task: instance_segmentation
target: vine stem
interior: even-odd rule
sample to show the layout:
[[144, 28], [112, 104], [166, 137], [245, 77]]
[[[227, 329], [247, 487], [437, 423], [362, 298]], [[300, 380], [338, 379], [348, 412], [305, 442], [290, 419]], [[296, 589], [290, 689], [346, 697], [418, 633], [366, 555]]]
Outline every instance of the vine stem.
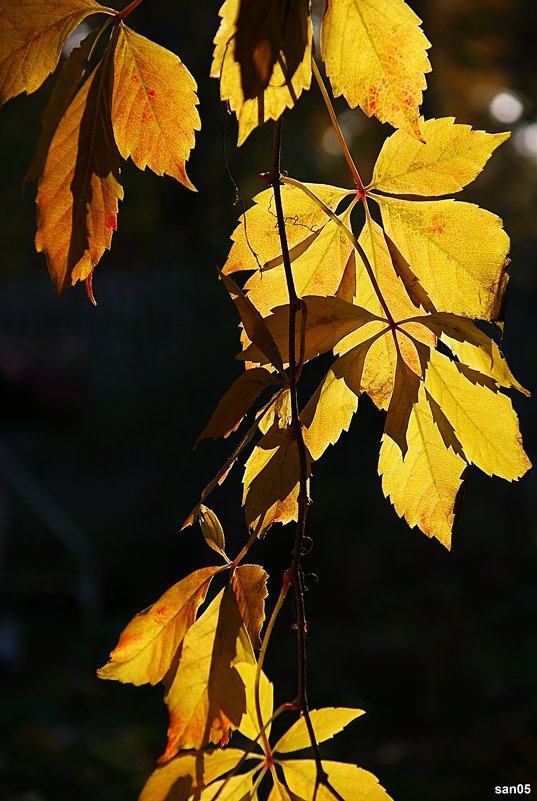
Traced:
[[351, 155], [337, 119], [334, 108], [318, 67], [314, 58], [312, 56], [312, 70], [317, 83], [320, 90], [332, 124], [335, 133], [352, 176], [357, 189], [361, 197], [365, 196], [365, 188]]
[[296, 614], [297, 644], [297, 693], [295, 705], [303, 715], [310, 739], [316, 765], [317, 783], [327, 785], [328, 777], [323, 768], [319, 749], [310, 716], [307, 695], [307, 660], [306, 637], [307, 628], [304, 597], [303, 574], [301, 566], [301, 559], [306, 529], [307, 514], [310, 501], [308, 490], [308, 469], [307, 454], [299, 414], [297, 385], [296, 338], [296, 319], [303, 303], [297, 295], [291, 264], [287, 239], [281, 192], [281, 170], [280, 166], [282, 121], [280, 117], [275, 123], [274, 128], [272, 162], [269, 183], [273, 187], [278, 229], [290, 307], [289, 318], [289, 364], [288, 373], [291, 404], [291, 426], [295, 437], [299, 460], [299, 473], [298, 516], [291, 565], [287, 572], [288, 579], [294, 590]]
[[126, 7], [118, 11], [114, 11], [114, 15], [116, 23], [119, 23], [132, 13], [144, 0], [132, 0]]

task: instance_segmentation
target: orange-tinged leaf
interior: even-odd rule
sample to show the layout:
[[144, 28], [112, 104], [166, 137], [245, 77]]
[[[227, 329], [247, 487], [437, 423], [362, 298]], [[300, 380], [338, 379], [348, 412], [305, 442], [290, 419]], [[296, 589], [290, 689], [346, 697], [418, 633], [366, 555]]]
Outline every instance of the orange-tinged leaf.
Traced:
[[274, 375], [264, 368], [256, 367], [242, 373], [232, 384], [220, 400], [207, 425], [198, 437], [198, 441], [208, 438], [226, 437], [237, 429], [245, 415], [256, 401], [265, 388], [282, 383]]
[[[182, 779], [188, 789], [187, 798], [192, 789], [203, 787], [234, 768], [244, 754], [243, 750], [227, 748], [195, 755], [190, 753], [180, 754], [165, 764], [157, 767], [148, 779], [141, 792], [138, 801], [170, 801], [172, 791], [176, 793], [178, 784]], [[189, 780], [187, 785], [185, 780]]]
[[244, 628], [236, 598], [231, 586], [227, 585], [199, 618], [188, 630], [184, 638], [180, 662], [165, 697], [170, 717], [167, 748], [159, 761], [164, 762], [174, 756], [181, 748], [201, 748], [209, 743], [226, 743], [231, 728], [237, 728], [245, 709], [245, 696], [244, 685], [234, 665], [239, 661], [255, 662], [249, 638]]
[[38, 225], [35, 242], [37, 250], [45, 253], [49, 271], [59, 293], [72, 283], [89, 278], [106, 249], [110, 248], [112, 235], [117, 226], [118, 200], [124, 196], [119, 180], [119, 154], [114, 143], [109, 113], [111, 78], [108, 59], [104, 58], [78, 92], [59, 124], [52, 140], [43, 172], [39, 182], [37, 195]]
[[[232, 235], [233, 244], [222, 272], [228, 274], [243, 270], [267, 269], [282, 263], [282, 252], [272, 189], [267, 189], [253, 197], [254, 205], [241, 216], [239, 224]], [[282, 204], [284, 212], [286, 236], [290, 252], [302, 253], [305, 249], [304, 242], [311, 244], [311, 237], [315, 237], [330, 219], [324, 210], [299, 188], [284, 183], [281, 187]], [[331, 210], [335, 210], [341, 201], [349, 194], [349, 190], [323, 184], [306, 184]]]
[[299, 489], [300, 469], [297, 445], [291, 428], [279, 428], [273, 425], [255, 447], [246, 464], [243, 480], [243, 503], [245, 507], [246, 522], [249, 528], [256, 531], [260, 535], [271, 525], [276, 522], [286, 523], [297, 518], [298, 510], [297, 501]]
[[408, 263], [437, 309], [444, 310], [467, 317], [488, 320], [497, 319], [507, 282], [506, 270], [509, 241], [499, 217], [473, 204], [452, 200], [442, 200], [417, 202], [377, 197], [386, 231]]
[[473, 130], [469, 125], [456, 124], [453, 117], [421, 121], [422, 142], [400, 130], [385, 140], [374, 168], [372, 181], [369, 188], [391, 193], [437, 196], [458, 192], [477, 177], [495, 149], [509, 137], [509, 133], [490, 134], [482, 131]]
[[57, 66], [63, 47], [68, 37], [77, 26], [90, 15], [98, 13], [111, 14], [111, 10], [91, 0], [19, 0], [15, 1], [0, 2], [0, 105], [9, 99], [23, 92], [31, 93], [37, 90]]
[[432, 351], [425, 377], [425, 388], [445, 415], [463, 449], [465, 458], [489, 475], [497, 475], [510, 481], [520, 479], [532, 465], [523, 449], [517, 418], [509, 398], [481, 383], [481, 374], [449, 359], [441, 353]]
[[460, 489], [467, 464], [463, 458], [447, 446], [439, 431], [426, 398], [426, 393], [423, 387], [419, 391], [417, 403], [412, 408], [408, 425], [407, 436], [408, 449], [404, 457], [399, 446], [387, 436], [383, 436], [378, 469], [382, 479], [382, 488], [385, 495], [391, 500], [398, 515], [404, 518], [410, 527], [418, 526], [428, 537], [435, 537], [449, 549], [451, 545], [451, 535], [454, 519], [457, 495]]
[[248, 564], [239, 566], [233, 574], [232, 584], [237, 600], [244, 626], [248, 634], [253, 647], [257, 649], [260, 645], [260, 634], [265, 618], [265, 599], [268, 594], [267, 587], [268, 573], [258, 565]]
[[220, 9], [221, 24], [214, 40], [215, 47], [210, 77], [220, 78], [220, 96], [223, 101], [228, 101], [231, 109], [236, 115], [239, 123], [238, 144], [241, 145], [253, 130], [268, 119], [276, 120], [286, 108], [291, 108], [303, 91], [309, 89], [311, 78], [312, 25], [309, 15], [307, 21], [307, 41], [302, 59], [289, 82], [280, 63], [275, 64], [268, 86], [264, 91], [260, 86], [260, 92], [255, 98], [247, 99], [244, 93], [241, 78], [241, 69], [236, 57], [236, 26], [240, 5], [239, 0], [226, 0]]
[[419, 109], [426, 84], [424, 75], [431, 69], [426, 53], [429, 43], [419, 26], [420, 20], [403, 0], [329, 0], [322, 27], [322, 56], [335, 96], [343, 95], [351, 107], [360, 106], [368, 116], [374, 115], [379, 119], [420, 138]]
[[121, 156], [126, 159], [130, 156], [136, 165], [143, 170], [147, 166], [158, 175], [170, 175], [188, 188], [195, 189], [187, 176], [185, 166], [195, 142], [195, 131], [201, 128], [197, 109], [196, 82], [178, 56], [121, 24], [114, 59], [114, 87], [112, 101], [112, 116], [115, 138]]
[[25, 177], [25, 181], [32, 181], [38, 179], [45, 165], [49, 147], [59, 122], [68, 108], [89, 68], [88, 58], [99, 34], [99, 29], [94, 29], [84, 38], [79, 46], [73, 49], [62, 65], [55, 80], [53, 89], [46, 107], [41, 117], [41, 131], [34, 157]]
[[319, 459], [329, 445], [336, 443], [343, 431], [348, 431], [352, 417], [358, 407], [358, 395], [350, 389], [344, 378], [335, 374], [334, 367], [332, 367], [306, 405], [300, 416], [303, 427], [303, 436], [305, 444], [313, 460]]
[[213, 576], [220, 571], [222, 567], [208, 567], [196, 571], [167, 590], [152, 606], [136, 615], [122, 632], [117, 645], [111, 653], [108, 663], [98, 670], [98, 676], [103, 679], [113, 679], [138, 685], [146, 683], [156, 684], [164, 678], [188, 629], [194, 622], [198, 608], [204, 600]]
[[[317, 710], [310, 710], [310, 717], [317, 743], [323, 742], [331, 738], [341, 731], [350, 723], [365, 713], [362, 709], [343, 708], [325, 708]], [[304, 717], [300, 717], [282, 736], [274, 747], [274, 751], [280, 753], [288, 753], [311, 747], [311, 741]]]
[[[371, 773], [352, 764], [322, 760], [323, 768], [328, 775], [329, 782], [346, 801], [390, 801], [390, 797], [384, 788], [378, 783], [378, 779]], [[334, 801], [334, 795], [324, 786], [316, 787], [316, 764], [314, 760], [297, 760], [288, 759], [280, 761], [289, 790], [305, 801]]]

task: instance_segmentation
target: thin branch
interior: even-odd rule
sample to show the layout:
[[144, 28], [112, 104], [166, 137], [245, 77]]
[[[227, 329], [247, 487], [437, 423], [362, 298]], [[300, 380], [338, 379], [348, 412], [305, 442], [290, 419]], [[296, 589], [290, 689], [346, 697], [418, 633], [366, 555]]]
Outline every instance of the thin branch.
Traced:
[[144, 0], [132, 0], [126, 7], [118, 11], [114, 12], [115, 20], [117, 24], [122, 21], [132, 13]]

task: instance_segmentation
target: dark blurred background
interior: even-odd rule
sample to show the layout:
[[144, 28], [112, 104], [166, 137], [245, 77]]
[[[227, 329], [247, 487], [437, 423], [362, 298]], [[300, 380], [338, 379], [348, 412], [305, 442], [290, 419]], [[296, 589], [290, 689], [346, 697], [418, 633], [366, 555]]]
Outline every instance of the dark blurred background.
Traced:
[[[35, 96], [14, 99], [2, 111], [0, 128], [1, 178], [0, 429], [0, 799], [13, 801], [132, 801], [164, 748], [167, 721], [160, 688], [139, 688], [100, 681], [94, 676], [129, 618], [191, 570], [213, 561], [196, 528], [180, 533], [180, 524], [232, 447], [231, 441], [192, 446], [221, 393], [241, 371], [233, 356], [239, 348], [236, 313], [217, 280], [215, 267], [225, 262], [230, 233], [241, 210], [223, 164], [223, 145], [244, 202], [262, 188], [256, 176], [270, 165], [271, 126], [254, 132], [240, 151], [235, 150], [236, 123], [223, 113], [216, 82], [208, 79], [218, 3], [180, 4], [155, 0], [140, 5], [128, 24], [178, 53], [199, 82], [202, 128], [188, 170], [199, 194], [126, 165], [118, 231], [94, 278], [98, 308], [91, 307], [81, 285], [56, 298], [42, 258], [34, 253], [34, 190], [20, 187], [32, 154], [49, 85]], [[382, 495], [376, 467], [383, 417], [364, 396], [351, 430], [315, 467], [310, 528], [314, 548], [307, 559], [310, 648], [311, 704], [361, 706], [368, 714], [322, 751], [328, 758], [349, 759], [375, 772], [396, 801], [482, 801], [495, 797], [494, 787], [529, 783], [537, 796], [536, 587], [537, 526], [535, 476], [513, 485], [471, 471], [450, 552], [402, 523]], [[504, 348], [516, 376], [533, 391], [537, 390], [534, 322], [537, 305], [536, 237], [537, 209], [537, 6], [533, 0], [412, 0], [433, 45], [424, 113], [427, 117], [451, 115], [477, 128], [514, 133], [463, 197], [501, 215], [513, 240]], [[350, 185], [315, 87], [285, 119], [283, 167], [299, 179]], [[388, 127], [335, 104], [362, 176], [367, 179]], [[278, 702], [294, 696], [295, 654], [291, 607], [282, 613], [267, 670], [281, 687]], [[270, 571], [271, 605], [288, 562], [293, 529], [276, 526], [251, 554]], [[240, 505], [240, 468], [209, 502], [221, 517], [233, 552], [246, 538]], [[527, 450], [535, 459], [536, 404], [515, 396]]]

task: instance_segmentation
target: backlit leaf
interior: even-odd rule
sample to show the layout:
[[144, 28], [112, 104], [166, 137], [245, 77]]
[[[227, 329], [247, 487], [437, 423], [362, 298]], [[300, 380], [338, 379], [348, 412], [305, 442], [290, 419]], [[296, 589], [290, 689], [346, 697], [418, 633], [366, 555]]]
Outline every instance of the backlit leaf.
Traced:
[[[254, 205], [241, 216], [240, 222], [232, 235], [233, 244], [222, 272], [228, 274], [242, 270], [268, 269], [270, 265], [275, 266], [282, 263], [282, 253], [281, 242], [278, 230], [273, 189], [267, 189], [253, 197]], [[311, 244], [311, 238], [318, 234], [329, 219], [324, 210], [299, 188], [284, 183], [281, 187], [282, 203], [284, 214], [286, 236], [290, 252], [302, 248], [297, 252], [304, 252], [305, 248], [303, 243]], [[344, 197], [349, 194], [349, 190], [321, 184], [306, 184], [331, 210], [335, 210]]]
[[[239, 732], [252, 741], [257, 740], [260, 730], [255, 701], [255, 685], [256, 665], [243, 662], [236, 667], [244, 683], [246, 692], [246, 709], [238, 728]], [[262, 722], [265, 728], [267, 739], [270, 735], [271, 725], [269, 721], [273, 713], [273, 686], [263, 671], [260, 673], [259, 699]]]
[[256, 401], [261, 393], [269, 386], [274, 386], [280, 383], [274, 375], [263, 368], [258, 367], [244, 371], [233, 383], [220, 400], [207, 425], [198, 438], [198, 441], [208, 438], [228, 437], [240, 424], [245, 415]]
[[322, 27], [321, 52], [335, 96], [343, 95], [351, 107], [360, 105], [364, 112], [420, 138], [419, 109], [426, 84], [424, 76], [431, 68], [425, 51], [430, 45], [419, 26], [420, 20], [403, 0], [329, 0]]
[[388, 235], [396, 245], [425, 289], [436, 308], [471, 318], [489, 320], [497, 318], [507, 281], [506, 270], [509, 238], [502, 228], [502, 222], [499, 217], [470, 203], [450, 200], [415, 202], [379, 197], [383, 221]]
[[231, 728], [237, 728], [245, 709], [245, 694], [243, 682], [234, 666], [235, 661], [254, 661], [250, 642], [243, 625], [235, 594], [228, 584], [214, 600], [207, 609], [189, 629], [184, 638], [180, 662], [165, 698], [170, 718], [167, 747], [159, 762], [165, 762], [183, 748], [200, 748], [209, 743], [226, 743]]
[[[374, 775], [367, 771], [351, 764], [322, 760], [323, 768], [328, 775], [329, 782], [346, 801], [390, 801], [390, 797]], [[334, 796], [325, 786], [316, 787], [316, 764], [314, 760], [293, 760], [287, 759], [281, 762], [288, 787], [295, 794], [307, 801], [334, 801]]]
[[251, 795], [253, 787], [253, 776], [255, 769], [244, 774], [239, 774], [222, 780], [218, 780], [202, 791], [198, 801], [213, 801], [217, 795], [217, 801], [249, 801], [256, 798]]
[[518, 420], [508, 397], [479, 383], [479, 373], [451, 361], [440, 353], [432, 351], [425, 378], [425, 388], [436, 402], [451, 425], [468, 461], [476, 465], [488, 475], [497, 475], [511, 481], [521, 478], [531, 466], [522, 446], [522, 441], [518, 426]]
[[90, 278], [105, 250], [110, 248], [112, 235], [117, 226], [118, 201], [124, 196], [119, 180], [119, 154], [114, 142], [110, 118], [111, 73], [109, 67], [109, 60], [105, 57], [80, 89], [58, 125], [50, 146], [44, 169], [39, 181], [37, 197], [38, 225], [35, 242], [37, 250], [45, 253], [50, 274], [59, 293], [77, 281]]
[[409, 448], [404, 456], [399, 446], [387, 436], [383, 436], [379, 462], [379, 473], [382, 477], [382, 488], [385, 495], [391, 500], [398, 515], [404, 518], [410, 527], [418, 526], [427, 536], [436, 538], [449, 549], [451, 544], [451, 533], [454, 520], [456, 498], [461, 486], [467, 463], [461, 456], [446, 446], [435, 422], [423, 387], [419, 391], [418, 399], [411, 411], [406, 438]]
[[246, 522], [249, 528], [256, 531], [260, 534], [275, 522], [286, 523], [297, 519], [298, 509], [297, 504], [300, 476], [300, 469], [297, 445], [292, 429], [288, 428], [279, 428], [273, 425], [255, 447], [246, 464], [243, 480], [243, 503], [245, 507]]
[[146, 683], [155, 684], [163, 679], [170, 667], [177, 650], [189, 628], [194, 622], [198, 608], [204, 600], [213, 576], [223, 569], [220, 567], [208, 567], [196, 571], [169, 589], [151, 606], [134, 617], [121, 634], [117, 645], [110, 655], [109, 662], [97, 671], [101, 679], [113, 679], [138, 685]]
[[170, 801], [173, 796], [169, 794], [176, 791], [177, 783], [183, 780], [189, 779], [188, 788], [188, 795], [190, 795], [190, 789], [200, 787], [211, 782], [233, 769], [245, 753], [237, 749], [228, 748], [196, 755], [188, 753], [180, 754], [154, 770], [141, 791], [138, 801]]
[[[349, 723], [364, 714], [364, 710], [348, 708], [324, 708], [317, 710], [310, 710], [310, 716], [316, 739], [318, 743], [324, 742], [343, 730]], [[311, 742], [305, 720], [302, 716], [287, 730], [274, 747], [274, 751], [280, 753], [288, 753], [311, 747]]]
[[239, 125], [238, 144], [241, 145], [251, 132], [259, 125], [269, 119], [276, 120], [286, 108], [291, 108], [303, 91], [309, 89], [311, 81], [311, 57], [312, 35], [311, 18], [307, 18], [307, 41], [302, 59], [292, 78], [288, 82], [279, 62], [275, 64], [268, 86], [254, 98], [248, 100], [244, 94], [241, 78], [241, 69], [235, 55], [236, 45], [236, 24], [240, 5], [239, 0], [226, 0], [220, 10], [221, 24], [214, 40], [215, 46], [211, 71], [211, 77], [220, 78], [220, 95], [222, 100], [228, 102], [231, 109], [236, 114]]
[[343, 377], [335, 375], [334, 368], [331, 368], [301, 413], [300, 418], [303, 425], [303, 435], [306, 446], [314, 461], [319, 459], [329, 445], [336, 443], [343, 431], [348, 431], [352, 417], [358, 407], [358, 395], [350, 389]]
[[111, 14], [111, 10], [91, 0], [15, 0], [0, 1], [0, 104], [23, 92], [31, 93], [37, 90], [57, 66], [63, 47], [68, 37], [80, 23], [92, 14], [101, 13]]
[[121, 23], [114, 58], [114, 87], [112, 101], [112, 115], [115, 138], [121, 156], [126, 159], [130, 156], [136, 165], [143, 170], [147, 166], [158, 175], [170, 175], [190, 189], [195, 189], [186, 173], [185, 164], [194, 145], [195, 131], [200, 129], [200, 121], [197, 109], [196, 82], [178, 57], [168, 50], [138, 34]]
[[482, 131], [473, 130], [469, 125], [456, 124], [453, 117], [421, 121], [422, 143], [400, 129], [385, 140], [374, 168], [372, 181], [369, 188], [391, 193], [412, 194], [426, 196], [438, 196], [457, 192], [476, 178], [496, 148], [509, 137], [509, 133], [490, 134]]
[[243, 623], [253, 647], [257, 649], [260, 645], [260, 634], [265, 618], [265, 599], [268, 595], [267, 586], [268, 575], [264, 569], [258, 565], [248, 564], [238, 566], [233, 575], [232, 584], [237, 600]]
[[203, 537], [210, 548], [221, 555], [227, 560], [225, 552], [225, 535], [221, 524], [216, 514], [209, 508], [203, 504], [199, 504], [198, 514], [198, 518]]

